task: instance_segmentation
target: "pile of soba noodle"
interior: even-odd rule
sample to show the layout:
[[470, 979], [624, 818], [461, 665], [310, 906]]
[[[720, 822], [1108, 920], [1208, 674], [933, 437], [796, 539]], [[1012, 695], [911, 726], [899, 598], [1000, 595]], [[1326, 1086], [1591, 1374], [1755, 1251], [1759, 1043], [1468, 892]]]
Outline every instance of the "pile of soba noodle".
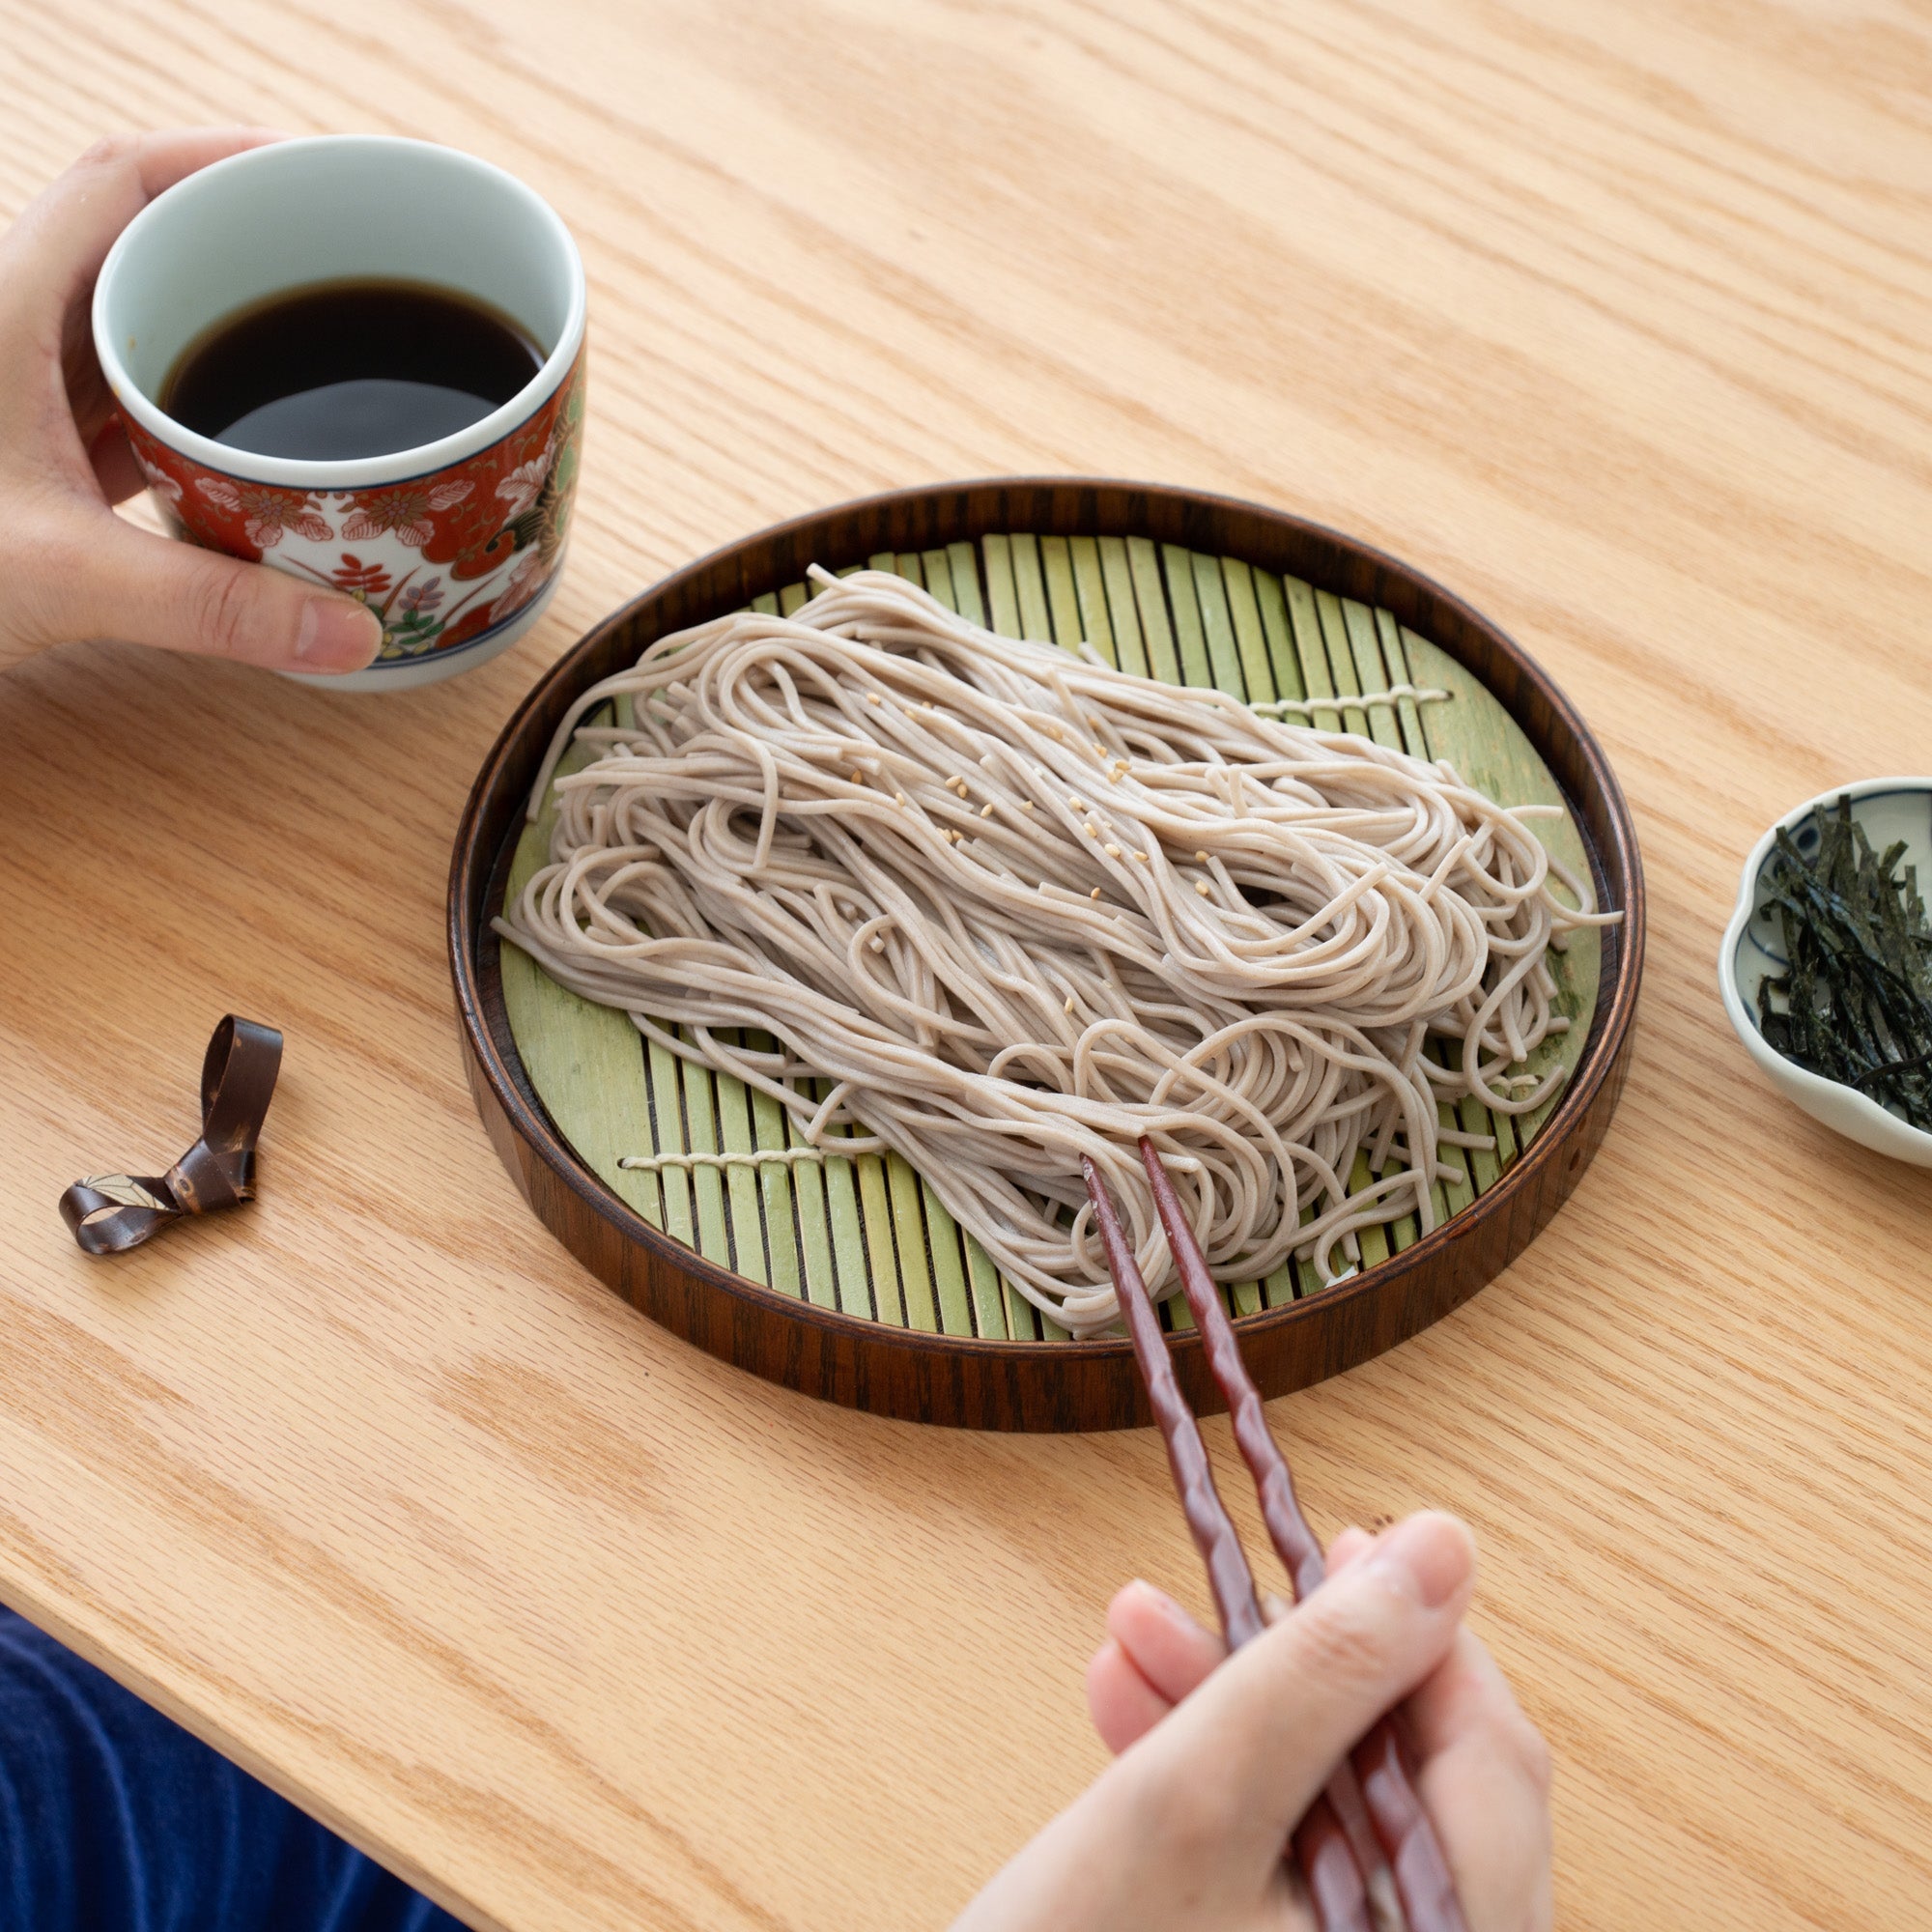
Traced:
[[[1552, 895], [1549, 858], [1528, 828], [1452, 772], [1363, 739], [1266, 719], [1226, 694], [1144, 680], [1057, 648], [978, 630], [898, 577], [813, 573], [818, 594], [792, 617], [740, 612], [659, 640], [630, 669], [588, 690], [560, 727], [530, 805], [536, 815], [572, 730], [600, 755], [554, 782], [559, 807], [550, 857], [496, 928], [583, 997], [626, 1010], [649, 1040], [777, 1098], [797, 1128], [792, 1159], [896, 1149], [1030, 1300], [1079, 1334], [1118, 1318], [1083, 1184], [1080, 1155], [1093, 1154], [1122, 1205], [1151, 1291], [1175, 1286], [1136, 1142], [1160, 1149], [1217, 1278], [1263, 1278], [1298, 1251], [1332, 1279], [1361, 1227], [1414, 1213], [1428, 1230], [1442, 1146], [1485, 1144], [1438, 1128], [1437, 1099], [1471, 1094], [1504, 1114], [1536, 1108], [1550, 1089], [1508, 1072], [1565, 1020], [1550, 1013], [1552, 935], [1601, 918]], [[577, 728], [583, 714], [628, 696], [635, 723]], [[775, 1037], [777, 1052], [756, 1052], [718, 1037], [740, 1027]], [[1423, 1053], [1431, 1032], [1457, 1042], [1441, 1065]], [[1351, 1191], [1350, 1172], [1364, 1150], [1372, 1179]], [[691, 1163], [642, 1151], [636, 1165]]]

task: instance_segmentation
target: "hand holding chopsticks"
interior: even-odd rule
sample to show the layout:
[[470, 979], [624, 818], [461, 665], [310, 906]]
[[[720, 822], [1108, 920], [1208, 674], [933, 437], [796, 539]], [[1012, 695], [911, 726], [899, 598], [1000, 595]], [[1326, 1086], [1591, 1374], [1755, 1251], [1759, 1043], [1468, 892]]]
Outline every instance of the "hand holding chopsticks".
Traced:
[[[1194, 1420], [1179, 1390], [1152, 1307], [1110, 1195], [1096, 1168], [1088, 1160], [1084, 1171], [1109, 1264], [1192, 1534], [1204, 1557], [1230, 1649], [1252, 1640], [1264, 1628], [1250, 1572], [1217, 1492]], [[1238, 1345], [1197, 1243], [1155, 1151], [1144, 1140], [1141, 1148], [1183, 1288], [1233, 1416], [1237, 1442], [1258, 1485], [1264, 1521], [1299, 1598], [1320, 1584], [1325, 1572], [1321, 1549], [1296, 1502], [1288, 1467], [1269, 1433], [1260, 1398], [1240, 1360]], [[1396, 1732], [1385, 1716], [1351, 1753], [1360, 1795], [1390, 1868], [1410, 1932], [1465, 1932], [1465, 1924], [1439, 1844], [1411, 1785]], [[1368, 1894], [1361, 1861], [1342, 1825], [1334, 1798], [1320, 1794], [1293, 1834], [1293, 1851], [1323, 1932], [1370, 1932]], [[1353, 1782], [1345, 1765], [1337, 1781]]]
[[[1289, 1847], [1307, 1811], [1366, 1731], [1405, 1696], [1404, 1730], [1436, 1830], [1453, 1853], [1460, 1906], [1472, 1932], [1552, 1932], [1548, 1752], [1482, 1644], [1463, 1621], [1474, 1580], [1473, 1542], [1454, 1520], [1425, 1513], [1373, 1539], [1358, 1531], [1337, 1544], [1329, 1581], [1235, 1654], [1147, 1582], [1122, 1588], [1107, 1610], [1107, 1635], [1087, 1668], [1089, 1708], [1115, 1762], [994, 1876], [956, 1923], [955, 1932], [1231, 1932], [1232, 1927], [1314, 1932], [1316, 1922]], [[1371, 1881], [1371, 1908], [1385, 1926], [1396, 1918], [1393, 1884], [1363, 1813], [1342, 1820]]]

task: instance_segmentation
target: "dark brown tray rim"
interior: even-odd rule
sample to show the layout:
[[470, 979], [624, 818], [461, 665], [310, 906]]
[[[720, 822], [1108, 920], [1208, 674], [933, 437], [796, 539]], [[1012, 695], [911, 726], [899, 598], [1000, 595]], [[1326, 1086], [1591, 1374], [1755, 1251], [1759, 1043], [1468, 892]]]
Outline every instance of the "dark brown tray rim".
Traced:
[[[1107, 1365], [1134, 1375], [1128, 1340], [1024, 1342], [894, 1327], [777, 1293], [718, 1264], [643, 1220], [580, 1162], [528, 1082], [507, 1024], [495, 965], [498, 942], [489, 930], [538, 757], [573, 695], [633, 659], [653, 639], [801, 580], [807, 562], [823, 559], [832, 528], [875, 528], [877, 541], [840, 540], [835, 566], [884, 551], [914, 552], [1006, 529], [1069, 535], [1138, 534], [1292, 572], [1324, 588], [1385, 608], [1478, 674], [1530, 737], [1585, 828], [1601, 903], [1624, 907], [1624, 924], [1606, 930], [1598, 1000], [1584, 1052], [1560, 1102], [1526, 1153], [1483, 1196], [1407, 1249], [1339, 1288], [1237, 1321], [1244, 1339], [1311, 1322], [1342, 1327], [1489, 1220], [1505, 1214], [1568, 1154], [1578, 1167], [1571, 1136], [1614, 1072], [1620, 1086], [1645, 948], [1645, 898], [1634, 824], [1606, 756], [1568, 699], [1529, 655], [1462, 598], [1397, 558], [1330, 527], [1249, 501], [1169, 486], [1084, 477], [1009, 477], [907, 488], [811, 512], [720, 548], [660, 581], [591, 629], [526, 695], [483, 762], [460, 819], [449, 879], [447, 935], [459, 1019], [469, 1055], [512, 1126], [555, 1178], [623, 1236], [755, 1315], [916, 1357], [979, 1357], [1031, 1370], [1048, 1363]], [[1228, 533], [1248, 528], [1270, 533], [1296, 561], [1277, 565]], [[1176, 1351], [1199, 1354], [1199, 1336], [1185, 1330], [1171, 1338]], [[515, 802], [507, 822], [492, 823], [492, 800]], [[1345, 1368], [1392, 1343], [1356, 1352], [1344, 1347]], [[760, 571], [745, 568], [753, 552], [767, 559]], [[1340, 567], [1310, 570], [1311, 556]]]

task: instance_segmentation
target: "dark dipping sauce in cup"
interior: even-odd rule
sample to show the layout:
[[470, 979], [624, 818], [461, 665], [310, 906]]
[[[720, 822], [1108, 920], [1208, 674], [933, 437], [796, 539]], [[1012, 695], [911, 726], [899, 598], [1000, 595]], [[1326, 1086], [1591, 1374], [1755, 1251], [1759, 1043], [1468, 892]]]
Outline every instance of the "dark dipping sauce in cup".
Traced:
[[289, 290], [234, 313], [205, 330], [176, 360], [156, 400], [167, 415], [202, 436], [255, 454], [305, 461], [334, 461], [380, 456], [437, 441], [482, 419], [517, 394], [542, 368], [545, 354], [518, 324], [481, 299], [435, 286], [398, 279], [354, 278]]

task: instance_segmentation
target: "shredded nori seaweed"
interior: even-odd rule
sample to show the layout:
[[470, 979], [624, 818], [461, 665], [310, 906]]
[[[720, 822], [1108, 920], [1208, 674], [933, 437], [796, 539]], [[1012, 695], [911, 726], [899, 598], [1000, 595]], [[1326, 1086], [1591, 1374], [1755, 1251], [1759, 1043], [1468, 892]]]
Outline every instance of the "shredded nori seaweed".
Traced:
[[1917, 1127], [1932, 1132], [1932, 936], [1912, 866], [1894, 874], [1905, 849], [1902, 841], [1876, 856], [1843, 796], [1818, 815], [1818, 856], [1808, 863], [1782, 828], [1770, 866], [1771, 895], [1759, 917], [1781, 922], [1787, 972], [1761, 981], [1758, 997], [1760, 1031], [1774, 1049], [1810, 1071], [1860, 1090]]

